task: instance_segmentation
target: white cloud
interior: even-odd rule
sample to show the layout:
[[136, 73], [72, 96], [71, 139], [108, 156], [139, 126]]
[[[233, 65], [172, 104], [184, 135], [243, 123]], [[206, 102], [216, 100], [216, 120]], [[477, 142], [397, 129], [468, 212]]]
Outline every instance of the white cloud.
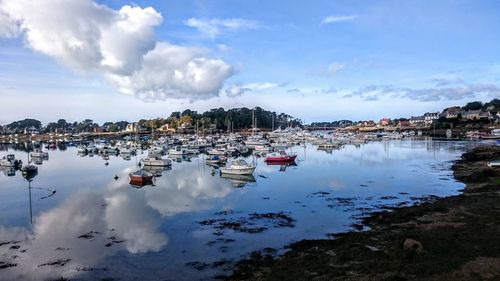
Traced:
[[346, 22], [355, 20], [358, 16], [357, 15], [353, 15], [343, 16], [331, 15], [333, 16], [328, 16], [324, 18], [321, 22], [322, 26], [324, 24], [338, 23], [341, 22]]
[[280, 85], [275, 83], [265, 82], [255, 82], [253, 83], [242, 84], [240, 83], [236, 83], [228, 86], [225, 90], [226, 95], [230, 97], [235, 97], [240, 96], [247, 92], [254, 91], [259, 91], [268, 90], [273, 88], [280, 87]]
[[10, 38], [15, 37], [19, 34], [19, 29], [18, 24], [5, 13], [0, 10], [0, 37]]
[[345, 66], [344, 64], [338, 63], [333, 63], [328, 66], [328, 73], [331, 74], [335, 74], [339, 71], [343, 69]]
[[196, 28], [200, 32], [204, 34], [209, 37], [213, 38], [224, 33], [237, 31], [240, 30], [257, 29], [260, 27], [258, 22], [251, 20], [237, 18], [223, 19], [219, 19], [215, 18], [211, 19], [206, 19], [190, 18], [183, 23], [190, 27]]
[[[49, 56], [73, 70], [80, 72], [97, 72], [107, 78], [125, 94], [132, 94], [148, 100], [175, 98], [201, 99], [217, 95], [225, 80], [233, 74], [232, 67], [223, 61], [207, 57], [205, 52], [198, 49], [173, 45], [166, 42], [156, 42], [154, 28], [162, 23], [163, 19], [161, 14], [151, 7], [144, 8], [126, 5], [117, 10], [98, 4], [92, 0], [76, 0], [70, 1], [48, 0], [32, 1], [28, 0], [8, 1], [0, 1], [0, 36], [9, 37], [22, 34], [30, 48], [38, 52]], [[227, 28], [236, 28], [229, 24]]]
[[173, 45], [164, 42], [157, 44], [155, 48], [143, 56], [143, 68], [128, 76], [119, 75], [111, 73], [107, 74], [108, 79], [112, 81], [123, 93], [133, 95], [147, 101], [158, 99], [162, 100], [170, 98], [187, 98], [191, 100], [202, 99], [216, 96], [226, 78], [232, 75], [233, 69], [222, 60], [214, 59], [208, 59], [199, 55], [204, 54], [202, 50], [195, 48], [190, 48]]

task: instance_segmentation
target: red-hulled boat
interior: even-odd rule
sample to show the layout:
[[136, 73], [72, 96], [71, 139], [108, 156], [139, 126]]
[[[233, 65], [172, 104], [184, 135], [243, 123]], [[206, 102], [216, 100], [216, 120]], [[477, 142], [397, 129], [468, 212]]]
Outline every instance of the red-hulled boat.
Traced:
[[140, 186], [148, 185], [153, 183], [153, 174], [149, 172], [142, 170], [138, 170], [129, 174], [130, 182], [131, 185]]
[[294, 162], [297, 156], [296, 154], [288, 154], [283, 151], [279, 152], [276, 152], [268, 154], [265, 159], [266, 162], [274, 162], [287, 163]]

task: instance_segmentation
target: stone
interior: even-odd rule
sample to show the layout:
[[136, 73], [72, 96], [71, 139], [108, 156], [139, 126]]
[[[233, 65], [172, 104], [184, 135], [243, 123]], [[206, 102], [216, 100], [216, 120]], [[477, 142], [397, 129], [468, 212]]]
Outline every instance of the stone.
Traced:
[[412, 239], [408, 238], [404, 240], [403, 249], [406, 251], [414, 251], [418, 253], [422, 252], [423, 250], [423, 246], [419, 241]]

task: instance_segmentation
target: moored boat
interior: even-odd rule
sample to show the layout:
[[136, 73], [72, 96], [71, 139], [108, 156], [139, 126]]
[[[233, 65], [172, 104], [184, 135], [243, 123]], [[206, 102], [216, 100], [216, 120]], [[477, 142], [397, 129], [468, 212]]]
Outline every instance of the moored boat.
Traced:
[[129, 174], [130, 184], [133, 185], [142, 186], [150, 184], [152, 184], [153, 180], [153, 174], [149, 172], [145, 171], [141, 169], [136, 171]]
[[280, 152], [274, 152], [270, 154], [267, 155], [265, 159], [266, 162], [280, 162], [285, 163], [290, 162], [294, 162], [297, 156], [296, 154], [287, 154], [286, 152], [282, 151]]
[[246, 175], [250, 175], [253, 174], [253, 173], [256, 168], [256, 166], [252, 164], [247, 163], [244, 159], [236, 159], [232, 161], [225, 167], [221, 167], [220, 169], [220, 173], [223, 174]]
[[493, 160], [489, 162], [486, 164], [490, 167], [500, 167], [500, 160]]
[[163, 167], [170, 166], [171, 164], [171, 160], [169, 159], [165, 159], [158, 155], [152, 156], [154, 155], [151, 155], [147, 157], [141, 159], [141, 163], [145, 166], [158, 166]]

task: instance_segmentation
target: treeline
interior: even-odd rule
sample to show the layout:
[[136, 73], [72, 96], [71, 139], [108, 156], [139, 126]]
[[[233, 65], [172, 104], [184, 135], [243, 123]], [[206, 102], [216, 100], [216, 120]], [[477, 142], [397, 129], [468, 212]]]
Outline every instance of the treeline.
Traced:
[[[243, 107], [226, 110], [222, 108], [212, 109], [202, 113], [188, 109], [181, 112], [172, 112], [169, 117], [163, 118], [157, 118], [152, 120], [142, 119], [137, 122], [140, 127], [149, 130], [152, 126], [159, 128], [167, 123], [171, 129], [186, 128], [193, 128], [197, 126], [219, 130], [225, 130], [229, 127], [230, 129], [239, 130], [247, 129], [251, 128], [253, 123], [252, 116], [255, 116], [255, 122], [257, 127], [263, 129], [272, 129], [274, 120], [274, 128], [292, 126], [301, 126], [303, 121], [285, 113], [278, 113], [265, 110], [259, 107], [252, 109]], [[126, 121], [112, 122], [106, 122], [101, 125], [90, 119], [86, 119], [80, 122], [69, 122], [64, 119], [59, 119], [44, 126], [39, 120], [33, 119], [23, 119], [0, 127], [0, 133], [32, 133], [35, 131], [42, 133], [72, 133], [102, 131], [113, 132], [124, 131], [130, 122]]]
[[[160, 118], [153, 120], [141, 119], [139, 125], [149, 127], [152, 120], [154, 125], [157, 128], [167, 124], [173, 129], [185, 128], [189, 127], [208, 128], [210, 127], [217, 130], [222, 130], [233, 129], [237, 131], [251, 128], [253, 124], [260, 129], [269, 129], [281, 127], [296, 126], [302, 126], [302, 121], [299, 119], [287, 114], [268, 111], [258, 107], [251, 109], [245, 107], [241, 108], [235, 108], [227, 110], [223, 108], [212, 109], [202, 113], [188, 109], [181, 112], [172, 112], [168, 118]], [[252, 117], [255, 117], [255, 121], [252, 121]]]

